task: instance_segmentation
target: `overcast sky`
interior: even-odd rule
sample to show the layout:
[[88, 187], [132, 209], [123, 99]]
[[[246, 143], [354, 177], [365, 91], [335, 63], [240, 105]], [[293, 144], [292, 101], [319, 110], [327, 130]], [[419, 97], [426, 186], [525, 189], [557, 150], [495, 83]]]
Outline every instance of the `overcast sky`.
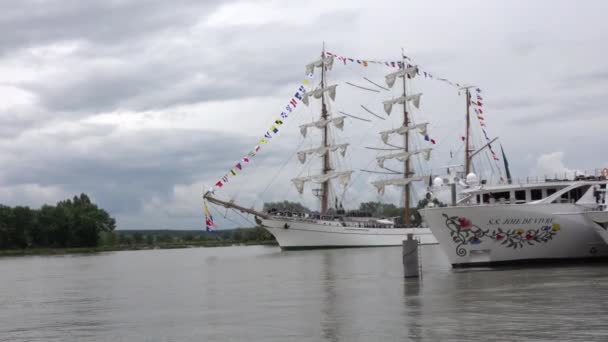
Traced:
[[[608, 166], [607, 95], [608, 79], [606, 1], [323, 1], [119, 0], [95, 1], [73, 0], [0, 1], [0, 188], [0, 203], [36, 207], [85, 192], [117, 218], [119, 229], [149, 228], [198, 229], [202, 227], [201, 196], [203, 187], [209, 187], [254, 146], [280, 112], [304, 76], [304, 65], [318, 57], [324, 40], [329, 51], [357, 58], [398, 60], [401, 47], [425, 69], [457, 82], [475, 84], [483, 89], [488, 134], [500, 137], [516, 177]], [[259, 207], [266, 200], [291, 199], [315, 205], [309, 190], [301, 199], [289, 183], [299, 163], [291, 156], [302, 140], [296, 127], [317, 115], [310, 107], [287, 119], [284, 129], [236, 179], [217, 194]], [[424, 80], [418, 86], [423, 93], [423, 108], [440, 143], [433, 163], [446, 166], [449, 151], [459, 149], [464, 103], [455, 89]], [[356, 175], [349, 204], [356, 206], [359, 201], [380, 199], [371, 185]], [[347, 122], [343, 139], [378, 139], [374, 130], [385, 123], [366, 127], [360, 122]], [[342, 83], [337, 97], [356, 114], [359, 96]], [[355, 67], [335, 66], [335, 77], [362, 82]], [[355, 156], [347, 165], [356, 169], [365, 167], [368, 160]], [[379, 82], [390, 69], [368, 70]], [[224, 228], [235, 224], [223, 219], [216, 210], [216, 219]], [[234, 222], [245, 223], [241, 218], [229, 216]]]

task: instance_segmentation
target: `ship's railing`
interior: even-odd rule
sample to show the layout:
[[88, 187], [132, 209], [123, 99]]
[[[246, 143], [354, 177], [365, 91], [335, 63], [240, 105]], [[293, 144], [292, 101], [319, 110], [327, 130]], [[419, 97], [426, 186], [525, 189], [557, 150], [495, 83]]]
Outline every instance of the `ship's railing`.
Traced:
[[482, 182], [489, 184], [517, 184], [521, 185], [526, 184], [537, 184], [551, 182], [556, 182], [589, 181], [595, 181], [606, 180], [603, 169], [595, 169], [592, 171], [583, 171], [563, 172], [551, 174], [545, 174], [541, 176], [535, 176], [517, 177], [509, 179], [497, 176], [489, 177], [489, 179], [482, 178]]
[[342, 216], [332, 216], [312, 215], [290, 212], [284, 212], [276, 211], [268, 214], [274, 217], [289, 221], [293, 221], [313, 223], [322, 224], [330, 226], [357, 228], [396, 228], [396, 225], [376, 223], [372, 220], [368, 221], [354, 221], [344, 220]]

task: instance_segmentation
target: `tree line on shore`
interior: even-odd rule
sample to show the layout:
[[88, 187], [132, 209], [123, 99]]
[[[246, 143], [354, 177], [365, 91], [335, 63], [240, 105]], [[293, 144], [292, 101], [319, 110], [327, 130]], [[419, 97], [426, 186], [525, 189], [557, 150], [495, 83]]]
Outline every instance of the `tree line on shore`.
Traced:
[[51, 248], [61, 249], [66, 248], [96, 247], [108, 248], [155, 247], [174, 247], [182, 245], [224, 245], [234, 243], [273, 243], [274, 237], [262, 228], [241, 228], [208, 232], [201, 230], [126, 230], [116, 231], [116, 221], [103, 209], [94, 204], [85, 193], [59, 202], [55, 205], [44, 205], [39, 209], [32, 209], [26, 206], [9, 207], [4, 205], [0, 205], [0, 250]]
[[116, 225], [115, 221], [105, 210], [98, 208], [96, 204], [92, 203], [86, 193], [69, 199], [58, 202], [55, 206], [44, 205], [39, 209], [32, 209], [26, 206], [9, 207], [4, 205], [0, 205], [0, 249], [20, 249], [42, 247], [64, 248], [69, 247], [88, 247], [99, 246], [101, 233], [114, 231]]
[[274, 243], [274, 238], [269, 232], [264, 229], [259, 227], [253, 228], [242, 228], [218, 230], [208, 232], [201, 230], [120, 230], [109, 233], [102, 234], [102, 245], [110, 247], [167, 247], [189, 245], [212, 246], [218, 245], [243, 244]]

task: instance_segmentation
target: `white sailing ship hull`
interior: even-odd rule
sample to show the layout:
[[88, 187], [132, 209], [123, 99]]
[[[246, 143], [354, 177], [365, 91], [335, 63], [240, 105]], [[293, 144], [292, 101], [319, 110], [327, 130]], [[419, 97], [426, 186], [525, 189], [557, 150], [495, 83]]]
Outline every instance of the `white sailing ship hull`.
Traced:
[[546, 261], [564, 259], [578, 259], [608, 257], [608, 245], [602, 238], [599, 233], [602, 228], [594, 222], [586, 215], [583, 207], [573, 204], [528, 204], [526, 205], [495, 205], [431, 208], [421, 210], [422, 215], [445, 253], [454, 267], [500, 264], [528, 261]]
[[262, 227], [269, 231], [276, 239], [280, 247], [286, 250], [295, 249], [331, 248], [396, 246], [401, 245], [407, 238], [407, 234], [411, 234], [423, 244], [437, 244], [436, 239], [428, 228], [380, 228], [346, 227], [335, 221], [309, 221], [274, 218], [262, 219]]

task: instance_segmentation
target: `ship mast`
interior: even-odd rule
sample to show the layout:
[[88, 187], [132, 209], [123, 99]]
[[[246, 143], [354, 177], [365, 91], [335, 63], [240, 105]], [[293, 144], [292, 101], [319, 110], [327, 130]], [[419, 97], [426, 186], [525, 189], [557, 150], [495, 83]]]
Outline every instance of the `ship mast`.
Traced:
[[[411, 130], [424, 136], [426, 141], [433, 141], [428, 137], [427, 130], [428, 122], [411, 125], [410, 114], [408, 111], [408, 102], [411, 102], [415, 108], [419, 108], [421, 93], [407, 95], [407, 79], [416, 77], [419, 71], [417, 66], [407, 64], [407, 58], [403, 53], [401, 62], [399, 62], [399, 70], [385, 75], [385, 79], [388, 87], [392, 88], [398, 78], [403, 76], [403, 89], [400, 97], [383, 101], [384, 109], [387, 115], [390, 115], [394, 104], [403, 104], [403, 121], [401, 127], [380, 132], [381, 140], [386, 144], [392, 147], [397, 147], [400, 152], [391, 153], [377, 156], [376, 158], [379, 167], [387, 170], [392, 171], [384, 166], [385, 160], [396, 159], [403, 162], [403, 173], [398, 178], [394, 178], [374, 181], [372, 183], [377, 189], [379, 194], [383, 194], [385, 187], [389, 185], [396, 186], [400, 186], [403, 192], [403, 224], [408, 226], [411, 222], [411, 182], [420, 181], [424, 178], [420, 176], [414, 176], [415, 173], [411, 166], [410, 158], [414, 156], [422, 156], [425, 160], [429, 161], [432, 148], [410, 148]], [[404, 142], [404, 146], [396, 146], [389, 143], [388, 141], [390, 134], [398, 134], [403, 135]]]
[[[327, 180], [322, 183], [321, 189], [321, 214], [325, 214], [327, 212], [328, 208], [329, 184], [329, 180]], [[326, 175], [331, 169], [330, 158], [330, 153], [325, 153], [323, 157], [322, 175]], [[329, 134], [329, 125], [325, 125], [322, 131], [322, 144], [326, 149], [329, 145], [328, 132]], [[327, 120], [328, 114], [326, 105], [325, 100], [324, 94], [321, 98], [322, 105], [321, 108], [321, 120]], [[325, 88], [325, 70], [326, 68], [325, 63], [322, 63], [321, 70], [321, 88]], [[325, 57], [325, 45], [323, 42], [323, 46], [321, 56], [322, 61]]]
[[470, 153], [472, 152], [470, 148], [470, 101], [471, 103], [470, 87], [465, 87], [466, 101], [466, 124], [465, 147], [465, 171], [464, 178], [470, 173], [471, 163], [471, 158]]
[[[403, 224], [410, 224], [410, 187], [409, 183], [405, 185], [403, 192], [404, 200], [404, 213]], [[407, 109], [407, 99], [403, 105], [403, 125], [407, 128], [409, 125], [409, 121]], [[406, 158], [404, 161], [404, 178], [408, 178], [410, 175], [410, 158]], [[404, 151], [409, 153], [409, 131], [406, 131], [404, 135]], [[407, 97], [406, 84], [407, 75], [404, 75], [403, 80], [403, 96], [406, 100]], [[403, 68], [406, 68], [406, 63], [405, 56], [402, 51], [402, 63]]]

